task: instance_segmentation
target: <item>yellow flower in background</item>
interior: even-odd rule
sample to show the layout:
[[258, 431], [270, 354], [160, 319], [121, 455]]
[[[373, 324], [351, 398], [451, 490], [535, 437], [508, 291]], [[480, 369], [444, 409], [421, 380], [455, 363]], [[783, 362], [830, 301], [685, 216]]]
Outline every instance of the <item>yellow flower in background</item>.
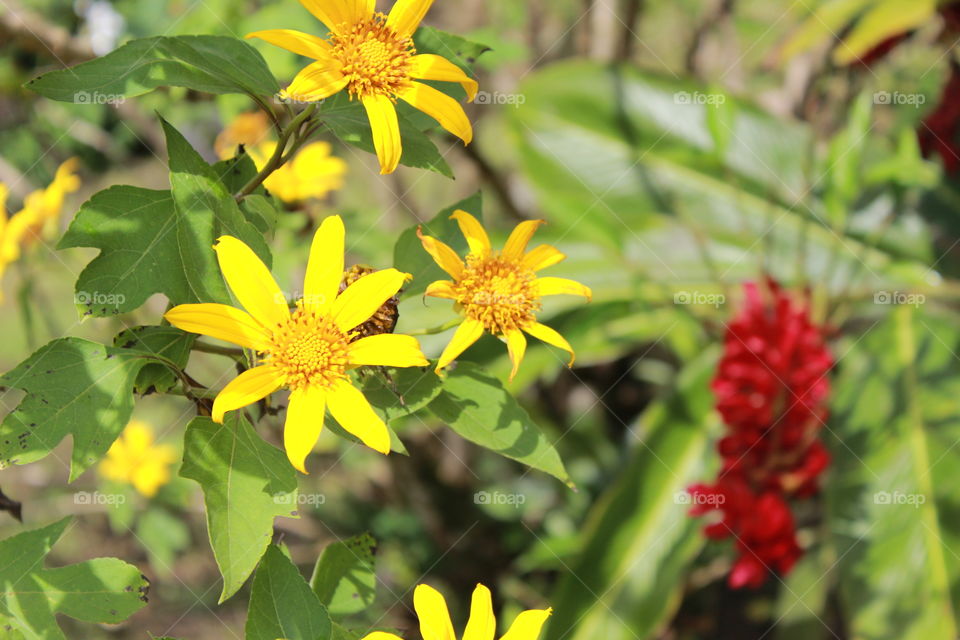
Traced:
[[453, 63], [438, 55], [416, 53], [412, 37], [434, 0], [397, 0], [388, 16], [375, 11], [375, 0], [300, 0], [303, 5], [330, 30], [326, 40], [300, 31], [284, 29], [259, 31], [245, 37], [260, 39], [316, 61], [303, 69], [281, 95], [299, 102], [317, 102], [346, 89], [364, 105], [371, 127], [382, 174], [393, 173], [403, 153], [395, 102], [400, 99], [437, 120], [442, 127], [468, 144], [472, 141], [472, 125], [458, 101], [431, 87], [415, 80], [453, 81], [462, 85], [470, 101], [476, 97], [478, 84]]
[[267, 140], [270, 132], [270, 124], [267, 114], [262, 111], [240, 113], [231, 122], [218, 136], [214, 144], [215, 151], [221, 160], [232, 158], [238, 145], [253, 146]]
[[[347, 169], [346, 161], [333, 155], [331, 145], [326, 142], [316, 142], [307, 145], [293, 158], [270, 175], [264, 182], [264, 186], [273, 194], [285, 202], [294, 203], [310, 198], [323, 199], [329, 192], [341, 189]], [[262, 169], [275, 150], [277, 142], [266, 142], [247, 149], [258, 169]]]
[[164, 444], [155, 444], [153, 431], [146, 423], [133, 419], [126, 427], [121, 435], [111, 446], [105, 458], [99, 465], [99, 473], [106, 478], [118, 482], [132, 484], [138, 492], [149, 498], [155, 496], [159, 489], [170, 481], [170, 467], [176, 460], [176, 453], [174, 447]]
[[512, 365], [511, 380], [516, 375], [526, 349], [525, 333], [571, 353], [570, 366], [574, 361], [574, 351], [568, 342], [556, 331], [536, 321], [536, 313], [541, 307], [542, 296], [564, 294], [584, 296], [589, 300], [593, 295], [589, 288], [572, 280], [553, 277], [537, 277], [536, 272], [560, 262], [567, 256], [546, 243], [526, 252], [529, 241], [543, 220], [526, 221], [519, 224], [510, 235], [502, 251], [493, 251], [486, 232], [478, 220], [467, 212], [458, 210], [450, 217], [456, 220], [470, 247], [465, 263], [449, 245], [418, 231], [423, 247], [453, 279], [433, 282], [427, 289], [425, 295], [454, 300], [457, 309], [465, 318], [442, 353], [437, 366], [437, 372], [455, 359], [482, 336], [484, 330], [506, 341]]
[[27, 249], [39, 241], [45, 228], [54, 225], [58, 222], [62, 212], [66, 195], [77, 190], [80, 185], [79, 179], [75, 172], [79, 161], [75, 158], [70, 158], [58, 167], [54, 179], [48, 187], [34, 191], [25, 198], [23, 208], [13, 215], [8, 217], [6, 206], [8, 188], [0, 183], [0, 277], [8, 266], [20, 258], [23, 249]]
[[[311, 198], [323, 199], [332, 191], [341, 189], [347, 169], [346, 162], [332, 154], [332, 146], [327, 142], [321, 141], [308, 144], [299, 151], [296, 156], [271, 174], [264, 182], [264, 186], [274, 195], [285, 203], [296, 203]], [[247, 153], [253, 161], [258, 170], [262, 170], [276, 149], [277, 142], [269, 139], [270, 125], [266, 114], [261, 112], [239, 114], [218, 137], [214, 145], [219, 158], [224, 159], [232, 158], [238, 145], [244, 145]]]
[[176, 306], [164, 315], [171, 324], [185, 331], [206, 335], [257, 351], [261, 356], [260, 364], [236, 377], [218, 395], [213, 403], [212, 419], [222, 424], [226, 412], [252, 404], [283, 387], [291, 390], [284, 431], [284, 446], [291, 464], [305, 474], [304, 461], [319, 437], [327, 409], [341, 426], [371, 448], [386, 455], [390, 450], [389, 431], [361, 392], [352, 383], [348, 372], [362, 366], [412, 367], [429, 365], [414, 336], [387, 334], [359, 337], [355, 330], [378, 312], [381, 306], [398, 292], [410, 275], [391, 268], [367, 274], [338, 292], [344, 273], [345, 230], [340, 216], [330, 216], [323, 221], [313, 239], [304, 280], [304, 295], [292, 313], [284, 295], [264, 264], [247, 245], [235, 238], [223, 235], [214, 247], [225, 281], [246, 311], [222, 304], [188, 304]]
[[[421, 634], [424, 640], [457, 640], [445, 599], [438, 591], [425, 584], [419, 584], [414, 592], [414, 606], [419, 620]], [[493, 640], [496, 633], [496, 620], [493, 611], [491, 593], [484, 585], [478, 584], [473, 593], [469, 618], [461, 640]], [[537, 640], [545, 622], [552, 612], [552, 608], [541, 610], [527, 610], [518, 615], [506, 634], [500, 640]], [[363, 640], [403, 640], [397, 635], [384, 632], [374, 632], [365, 636]]]

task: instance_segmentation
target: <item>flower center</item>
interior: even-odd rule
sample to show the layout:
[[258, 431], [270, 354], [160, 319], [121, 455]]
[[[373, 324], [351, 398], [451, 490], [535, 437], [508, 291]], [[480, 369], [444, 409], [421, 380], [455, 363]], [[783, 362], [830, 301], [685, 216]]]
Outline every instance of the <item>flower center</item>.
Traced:
[[341, 73], [347, 78], [350, 95], [362, 98], [367, 96], [382, 95], [393, 96], [410, 86], [409, 62], [415, 51], [411, 37], [402, 38], [386, 24], [386, 16], [377, 12], [371, 19], [353, 25], [351, 29], [339, 35], [332, 35], [333, 56], [342, 63]]
[[290, 389], [297, 389], [309, 384], [329, 387], [345, 375], [347, 365], [348, 339], [327, 316], [319, 316], [301, 307], [294, 311], [289, 320], [273, 334], [270, 347], [267, 352], [267, 361], [282, 370]]
[[484, 256], [468, 255], [466, 268], [458, 282], [454, 286], [457, 296], [457, 302], [468, 317], [482, 322], [487, 330], [495, 335], [501, 335], [508, 330], [522, 328], [535, 321], [535, 312], [542, 308], [534, 284], [536, 273], [523, 267], [516, 261], [498, 255]]

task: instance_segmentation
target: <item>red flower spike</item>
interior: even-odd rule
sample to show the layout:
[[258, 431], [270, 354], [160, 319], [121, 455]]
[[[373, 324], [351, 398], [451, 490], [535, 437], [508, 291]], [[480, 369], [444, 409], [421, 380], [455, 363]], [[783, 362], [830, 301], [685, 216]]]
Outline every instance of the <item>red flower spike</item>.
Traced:
[[705, 534], [712, 539], [732, 538], [738, 555], [727, 581], [732, 588], [759, 587], [767, 580], [771, 571], [785, 576], [803, 553], [796, 540], [795, 520], [787, 500], [808, 498], [818, 492], [818, 479], [829, 463], [829, 454], [817, 437], [827, 415], [827, 403], [830, 387], [828, 375], [834, 361], [824, 342], [824, 330], [812, 322], [806, 302], [786, 293], [775, 281], [769, 279], [762, 285], [747, 283], [745, 306], [728, 327], [724, 352], [711, 386], [716, 396], [716, 407], [727, 427], [727, 433], [716, 445], [723, 461], [720, 473], [713, 485], [690, 486], [693, 516], [708, 515], [716, 520], [705, 526]]

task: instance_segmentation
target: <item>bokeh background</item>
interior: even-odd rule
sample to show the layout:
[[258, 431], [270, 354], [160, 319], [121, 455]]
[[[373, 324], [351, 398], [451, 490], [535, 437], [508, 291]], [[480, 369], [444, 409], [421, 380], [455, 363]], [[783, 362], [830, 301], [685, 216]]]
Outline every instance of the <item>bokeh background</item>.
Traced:
[[[411, 455], [381, 458], [324, 436], [302, 485], [301, 520], [278, 519], [277, 534], [306, 573], [324, 545], [368, 530], [378, 541], [376, 602], [352, 619], [352, 625], [389, 624], [417, 638], [411, 588], [422, 579], [442, 589], [462, 622], [474, 583], [492, 586], [501, 615], [550, 604], [556, 609], [547, 640], [679, 638], [951, 638], [960, 590], [960, 502], [956, 497], [958, 458], [958, 222], [956, 131], [958, 22], [949, 3], [797, 0], [437, 0], [426, 23], [491, 47], [476, 63], [482, 94], [468, 110], [477, 134], [471, 147], [434, 133], [457, 180], [409, 168], [381, 178], [374, 157], [327, 137], [348, 168], [343, 188], [285, 213], [274, 239], [275, 272], [283, 287], [296, 291], [314, 223], [331, 212], [344, 215], [352, 261], [388, 267], [399, 232], [480, 191], [485, 221], [500, 242], [519, 219], [545, 218], [541, 235], [570, 256], [550, 274], [574, 278], [594, 288], [594, 302], [549, 304], [543, 314], [578, 350], [572, 371], [556, 351], [534, 344], [511, 387], [562, 455], [577, 489], [469, 444], [434, 420], [414, 418], [397, 427]], [[6, 270], [2, 283], [0, 368], [8, 370], [48, 340], [68, 334], [106, 341], [127, 327], [156, 322], [167, 302], [159, 296], [132, 315], [81, 322], [72, 285], [96, 250], [55, 250], [59, 235], [87, 196], [112, 184], [166, 187], [165, 149], [156, 112], [174, 124], [210, 162], [219, 132], [251, 106], [244, 96], [213, 97], [173, 88], [116, 104], [68, 104], [42, 99], [22, 86], [40, 73], [81, 62], [139, 36], [187, 34], [236, 34], [291, 25], [309, 31], [314, 19], [294, 0], [0, 0], [0, 181], [9, 186], [11, 206], [51, 181], [60, 162], [77, 156], [82, 187], [69, 196], [58, 226]], [[794, 571], [755, 590], [728, 587], [730, 542], [707, 542], [689, 511], [686, 486], [710, 479], [719, 464], [714, 445], [722, 429], [708, 387], [724, 330], [742, 300], [741, 283], [767, 275], [810, 295], [813, 316], [827, 327], [837, 364], [825, 439], [833, 459], [819, 494], [796, 513], [804, 557]], [[49, 558], [57, 566], [101, 555], [116, 555], [140, 566], [152, 582], [151, 604], [118, 628], [65, 627], [70, 638], [242, 638], [248, 589], [218, 606], [219, 575], [206, 539], [201, 493], [194, 482], [175, 477], [150, 499], [91, 470], [68, 485], [69, 441], [44, 461], [0, 471], [0, 489], [22, 505], [25, 524], [37, 526], [72, 512], [79, 517]], [[146, 395], [134, 415], [178, 451], [192, 403]], [[453, 317], [447, 305], [415, 298], [402, 303], [398, 331], [438, 325]], [[487, 338], [466, 355], [505, 379], [509, 369], [503, 347]], [[303, 65], [296, 55], [256, 42], [282, 85]], [[214, 355], [194, 354], [189, 371], [198, 380], [216, 380], [226, 365]], [[83, 504], [77, 492], [124, 495], [123, 504]], [[427, 354], [436, 357], [449, 335], [424, 337]], [[16, 520], [0, 512], [0, 538], [21, 530]], [[882, 493], [923, 496], [909, 504], [884, 504]], [[279, 421], [258, 429], [271, 442], [280, 443]], [[810, 18], [821, 3], [835, 10]]]

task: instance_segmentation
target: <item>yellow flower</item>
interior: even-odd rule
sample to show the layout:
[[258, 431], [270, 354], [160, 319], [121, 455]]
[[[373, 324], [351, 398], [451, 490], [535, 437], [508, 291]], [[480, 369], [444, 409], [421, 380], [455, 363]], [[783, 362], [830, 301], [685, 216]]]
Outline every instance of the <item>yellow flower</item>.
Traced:
[[153, 497], [161, 487], [170, 481], [170, 466], [177, 460], [173, 446], [162, 444], [154, 444], [154, 436], [152, 430], [146, 423], [136, 420], [132, 420], [118, 439], [111, 445], [106, 457], [99, 465], [99, 473], [110, 480], [132, 484], [143, 496]]
[[[272, 173], [264, 182], [265, 187], [284, 202], [294, 203], [310, 198], [323, 198], [330, 192], [342, 188], [347, 166], [346, 162], [331, 154], [331, 145], [326, 142], [315, 142], [304, 147], [294, 158]], [[274, 152], [277, 143], [270, 141], [246, 150], [260, 170]]]
[[437, 367], [437, 372], [451, 362], [483, 335], [484, 330], [506, 341], [512, 364], [511, 379], [516, 375], [526, 348], [525, 332], [547, 343], [565, 350], [571, 354], [570, 366], [574, 361], [574, 350], [559, 333], [536, 320], [536, 312], [540, 310], [542, 296], [562, 294], [579, 295], [590, 299], [592, 294], [589, 288], [572, 280], [553, 277], [538, 277], [535, 272], [561, 262], [566, 256], [551, 245], [539, 245], [527, 253], [526, 247], [542, 220], [525, 221], [518, 225], [510, 235], [503, 250], [499, 252], [492, 251], [487, 234], [477, 219], [467, 212], [458, 210], [450, 217], [456, 220], [470, 247], [465, 264], [450, 246], [434, 238], [418, 233], [424, 248], [453, 279], [433, 282], [427, 289], [425, 295], [453, 300], [465, 319], [441, 355]]
[[461, 83], [471, 102], [477, 94], [478, 84], [453, 63], [438, 55], [416, 53], [412, 37], [434, 0], [397, 0], [388, 16], [375, 12], [375, 0], [300, 0], [303, 5], [329, 29], [329, 37], [324, 39], [294, 30], [266, 30], [247, 34], [247, 38], [257, 38], [317, 61], [303, 69], [281, 95], [299, 102], [317, 102], [346, 89], [352, 98], [357, 97], [364, 106], [371, 125], [375, 147], [383, 174], [392, 173], [399, 164], [402, 148], [395, 102], [399, 98], [437, 120], [442, 127], [468, 144], [472, 141], [472, 127], [463, 109], [457, 101], [432, 87], [413, 80], [432, 80]]
[[[456, 640], [456, 636], [445, 600], [442, 594], [426, 584], [419, 584], [414, 592], [414, 605], [420, 624], [420, 629], [423, 640]], [[461, 640], [493, 640], [496, 633], [496, 624], [490, 590], [482, 584], [478, 584], [473, 592], [470, 615]], [[543, 625], [552, 612], [552, 608], [541, 610], [528, 610], [521, 613], [501, 640], [537, 640]], [[367, 635], [363, 640], [403, 640], [392, 633], [374, 632]]]
[[72, 157], [60, 165], [51, 184], [44, 189], [37, 190], [27, 196], [22, 209], [8, 218], [6, 207], [8, 188], [0, 183], [0, 277], [8, 265], [20, 258], [22, 250], [31, 246], [39, 240], [45, 227], [56, 223], [61, 215], [66, 195], [77, 190], [80, 183], [75, 173], [78, 160]]
[[291, 389], [284, 432], [284, 445], [291, 464], [305, 474], [304, 461], [319, 437], [327, 408], [340, 425], [370, 447], [386, 455], [390, 449], [389, 431], [360, 391], [352, 383], [348, 372], [362, 366], [414, 367], [428, 365], [415, 338], [405, 335], [385, 334], [359, 338], [353, 331], [376, 313], [382, 304], [397, 293], [409, 275], [391, 268], [364, 275], [338, 294], [344, 271], [344, 227], [340, 216], [325, 218], [313, 239], [304, 282], [304, 295], [292, 313], [286, 299], [267, 268], [247, 245], [232, 236], [222, 236], [214, 247], [224, 279], [247, 312], [223, 304], [188, 304], [176, 306], [165, 314], [167, 321], [185, 331], [211, 336], [259, 352], [261, 363], [232, 380], [216, 397], [211, 414], [214, 421], [222, 424], [226, 412], [247, 406], [284, 387]]
[[266, 113], [262, 111], [240, 113], [233, 120], [218, 136], [214, 144], [214, 149], [221, 160], [229, 159], [233, 156], [238, 145], [251, 146], [259, 144], [267, 139], [271, 127]]

